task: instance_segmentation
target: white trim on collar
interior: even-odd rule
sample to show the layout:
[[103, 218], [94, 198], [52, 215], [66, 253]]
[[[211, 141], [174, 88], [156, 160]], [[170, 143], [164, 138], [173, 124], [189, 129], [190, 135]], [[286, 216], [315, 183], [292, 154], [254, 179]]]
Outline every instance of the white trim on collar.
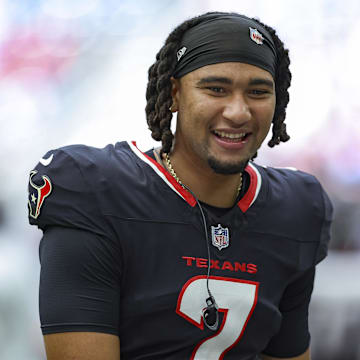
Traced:
[[[165, 169], [156, 161], [139, 150], [137, 146], [135, 141], [127, 141], [128, 144], [131, 150], [143, 161], [150, 166], [161, 179], [179, 196], [193, 207], [196, 205], [196, 200], [193, 195], [183, 188], [172, 176], [169, 172]], [[259, 194], [261, 188], [262, 182], [261, 174], [253, 164], [250, 161], [245, 170], [248, 174], [250, 178], [250, 184], [248, 189], [244, 196], [240, 200], [237, 205], [241, 210], [242, 212], [246, 212], [255, 202]]]
[[196, 205], [196, 201], [194, 197], [190, 193], [184, 189], [182, 187], [162, 166], [153, 159], [148, 156], [139, 150], [137, 146], [135, 141], [127, 142], [131, 150], [143, 161], [150, 166], [161, 179], [176, 193], [184, 200], [189, 203], [192, 207]]

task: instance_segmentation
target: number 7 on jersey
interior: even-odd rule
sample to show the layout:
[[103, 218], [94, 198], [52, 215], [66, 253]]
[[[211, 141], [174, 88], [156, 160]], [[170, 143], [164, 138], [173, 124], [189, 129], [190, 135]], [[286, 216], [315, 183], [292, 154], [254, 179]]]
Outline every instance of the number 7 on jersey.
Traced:
[[[225, 353], [235, 346], [241, 337], [256, 305], [258, 292], [258, 287], [259, 283], [240, 279], [211, 276], [209, 278], [209, 288], [217, 303], [220, 311], [224, 313], [224, 317], [221, 325], [219, 331], [212, 336], [204, 340], [197, 345], [192, 353], [191, 360], [201, 360], [199, 359], [216, 360], [223, 359]], [[206, 276], [197, 276], [190, 279], [183, 287], [178, 299], [176, 312], [194, 325], [203, 330], [204, 326], [202, 315], [202, 311], [206, 306], [205, 299], [209, 296], [207, 291], [206, 282]]]

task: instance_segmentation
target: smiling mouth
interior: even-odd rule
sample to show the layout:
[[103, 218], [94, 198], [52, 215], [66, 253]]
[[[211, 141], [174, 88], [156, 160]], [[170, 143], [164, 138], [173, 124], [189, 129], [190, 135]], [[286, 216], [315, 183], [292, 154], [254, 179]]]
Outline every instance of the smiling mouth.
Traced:
[[223, 141], [232, 142], [242, 142], [246, 140], [249, 136], [252, 133], [245, 133], [247, 132], [239, 133], [229, 133], [221, 131], [218, 131], [214, 130], [213, 133], [215, 136]]

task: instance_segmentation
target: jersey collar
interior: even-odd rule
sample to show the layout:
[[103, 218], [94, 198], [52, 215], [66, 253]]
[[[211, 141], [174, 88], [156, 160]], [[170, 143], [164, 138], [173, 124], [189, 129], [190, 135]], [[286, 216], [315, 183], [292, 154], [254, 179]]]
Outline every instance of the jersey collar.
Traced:
[[[155, 160], [146, 154], [139, 150], [137, 146], [135, 140], [127, 143], [130, 148], [138, 158], [150, 166], [157, 175], [176, 193], [191, 206], [194, 207], [196, 204], [196, 200], [193, 195], [183, 188], [166, 169]], [[260, 191], [261, 187], [262, 181], [260, 173], [254, 165], [250, 161], [245, 170], [248, 174], [250, 178], [250, 184], [248, 189], [244, 196], [240, 200], [237, 205], [241, 210], [242, 212], [246, 212], [256, 200]]]

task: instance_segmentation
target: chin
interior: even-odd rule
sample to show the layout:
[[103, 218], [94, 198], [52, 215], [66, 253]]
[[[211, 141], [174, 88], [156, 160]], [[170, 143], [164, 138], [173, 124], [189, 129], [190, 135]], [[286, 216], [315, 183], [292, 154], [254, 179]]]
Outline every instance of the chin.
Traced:
[[243, 161], [234, 162], [230, 162], [218, 161], [220, 160], [213, 158], [215, 157], [209, 157], [208, 159], [208, 163], [212, 170], [217, 174], [230, 175], [242, 173], [247, 165], [250, 159], [243, 160]]

